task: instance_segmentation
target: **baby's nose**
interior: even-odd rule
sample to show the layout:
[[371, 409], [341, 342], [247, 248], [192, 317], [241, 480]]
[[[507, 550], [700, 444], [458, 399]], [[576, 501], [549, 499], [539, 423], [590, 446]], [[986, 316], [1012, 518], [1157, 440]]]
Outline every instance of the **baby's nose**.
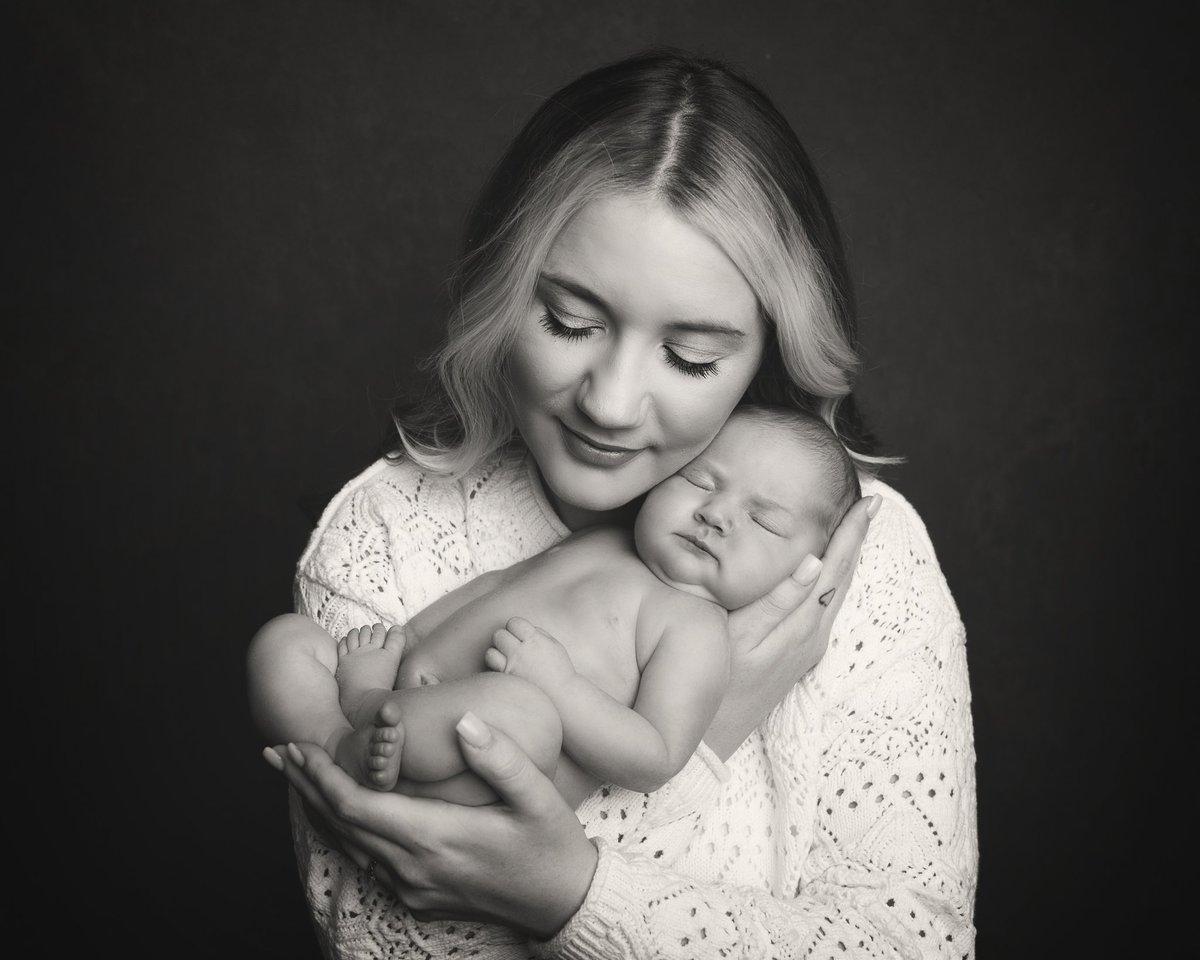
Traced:
[[714, 504], [710, 503], [704, 505], [695, 512], [694, 517], [701, 525], [701, 539], [705, 536], [710, 529], [715, 531], [720, 535], [726, 534], [730, 526], [728, 515]]

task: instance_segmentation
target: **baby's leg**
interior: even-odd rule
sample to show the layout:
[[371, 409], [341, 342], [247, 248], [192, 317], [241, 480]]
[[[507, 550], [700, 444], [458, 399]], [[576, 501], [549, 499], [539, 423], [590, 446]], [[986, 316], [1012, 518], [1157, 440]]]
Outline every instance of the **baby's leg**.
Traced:
[[[369, 718], [362, 716], [364, 701], [373, 701], [372, 691], [389, 691], [393, 688], [405, 643], [405, 629], [398, 625], [386, 630], [382, 624], [377, 623], [350, 631], [337, 645], [337, 664], [335, 675], [338, 685], [339, 703], [347, 719], [358, 728]], [[369, 715], [379, 709], [376, 702], [366, 708]]]
[[267, 743], [275, 744], [296, 741], [315, 742], [331, 750], [331, 743], [350, 728], [339, 704], [338, 687], [334, 674], [337, 664], [337, 641], [311, 619], [295, 614], [286, 614], [274, 618], [259, 629], [252, 640], [247, 655], [250, 707], [256, 724]]
[[349, 723], [340, 736], [331, 742], [332, 754], [336, 762], [360, 783], [382, 790], [390, 790], [395, 785], [400, 763], [399, 708], [385, 702], [394, 681], [405, 643], [404, 627], [395, 626], [386, 630], [381, 623], [351, 630], [337, 645], [337, 664], [335, 672], [340, 707]]
[[[376, 751], [364, 760], [373, 775], [379, 768], [372, 765], [372, 756], [383, 755], [383, 744], [394, 748], [403, 729], [403, 747], [387, 757], [396, 756], [399, 778], [394, 789], [408, 795], [434, 797], [462, 804], [492, 803], [497, 797], [488, 785], [468, 769], [461, 753], [455, 725], [468, 709], [490, 725], [509, 735], [547, 776], [554, 777], [561, 748], [561, 725], [557, 711], [547, 696], [532, 684], [513, 675], [486, 673], [448, 682], [391, 692], [380, 707], [369, 740], [369, 750]], [[398, 734], [385, 740], [374, 732], [390, 729]], [[380, 778], [370, 776], [371, 785], [379, 784]]]

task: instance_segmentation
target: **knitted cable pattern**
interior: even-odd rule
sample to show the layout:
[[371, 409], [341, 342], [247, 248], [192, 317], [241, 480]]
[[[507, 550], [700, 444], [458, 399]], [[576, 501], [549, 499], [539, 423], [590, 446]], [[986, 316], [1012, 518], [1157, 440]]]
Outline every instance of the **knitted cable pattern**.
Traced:
[[[964, 630], [922, 523], [907, 501], [885, 484], [867, 480], [863, 492], [883, 495], [824, 658], [724, 765], [703, 746], [678, 776], [652, 795], [603, 786], [583, 803], [577, 813], [601, 852], [597, 872], [584, 905], [555, 938], [545, 943], [526, 942], [502, 927], [458, 922], [416, 922], [389, 893], [320, 839], [293, 794], [291, 811], [298, 864], [324, 952], [329, 957], [646, 958], [747, 957], [969, 957], [974, 950], [972, 917], [977, 867], [973, 750]], [[567, 533], [545, 499], [530, 462], [520, 451], [508, 451], [456, 484], [426, 475], [410, 464], [375, 464], [345, 487], [326, 509], [297, 568], [296, 607], [336, 636], [367, 622], [401, 623], [434, 600], [480, 573], [509, 565], [553, 545]]]

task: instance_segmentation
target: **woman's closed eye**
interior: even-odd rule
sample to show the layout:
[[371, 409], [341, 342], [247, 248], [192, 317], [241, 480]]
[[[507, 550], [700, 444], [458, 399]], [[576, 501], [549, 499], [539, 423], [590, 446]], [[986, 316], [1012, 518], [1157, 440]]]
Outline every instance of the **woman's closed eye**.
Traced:
[[676, 349], [664, 344], [665, 357], [667, 364], [689, 376], [701, 378], [707, 377], [717, 372], [718, 363], [716, 359], [702, 361], [690, 360], [681, 355]]
[[[569, 341], [577, 341], [589, 338], [594, 332], [604, 329], [603, 323], [595, 319], [581, 317], [543, 303], [543, 307], [539, 322], [552, 336]], [[718, 357], [706, 358], [701, 352], [683, 345], [662, 344], [663, 356], [667, 365], [691, 377], [703, 378], [716, 374], [718, 367]]]
[[547, 305], [543, 305], [543, 312], [539, 320], [543, 327], [554, 336], [569, 340], [578, 340], [587, 338], [596, 330], [600, 328], [600, 324], [596, 321], [579, 318], [564, 312], [560, 314]]

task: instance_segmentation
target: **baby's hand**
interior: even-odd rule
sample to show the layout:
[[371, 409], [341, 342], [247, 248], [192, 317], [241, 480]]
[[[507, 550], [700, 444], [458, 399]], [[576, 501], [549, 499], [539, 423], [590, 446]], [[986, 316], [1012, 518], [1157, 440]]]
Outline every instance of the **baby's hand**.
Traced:
[[485, 652], [485, 663], [489, 669], [519, 676], [532, 682], [548, 694], [561, 689], [576, 674], [569, 654], [558, 640], [523, 618], [515, 617], [507, 622], [506, 627], [496, 631], [493, 638], [493, 646]]

